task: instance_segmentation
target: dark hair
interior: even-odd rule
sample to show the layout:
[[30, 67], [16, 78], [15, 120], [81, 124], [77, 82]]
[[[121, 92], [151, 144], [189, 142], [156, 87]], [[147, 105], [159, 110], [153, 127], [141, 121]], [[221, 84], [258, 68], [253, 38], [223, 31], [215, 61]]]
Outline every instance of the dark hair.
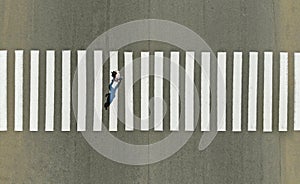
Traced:
[[112, 73], [112, 77], [115, 78], [117, 74], [117, 72], [116, 71], [112, 71], [114, 72], [110, 72]]

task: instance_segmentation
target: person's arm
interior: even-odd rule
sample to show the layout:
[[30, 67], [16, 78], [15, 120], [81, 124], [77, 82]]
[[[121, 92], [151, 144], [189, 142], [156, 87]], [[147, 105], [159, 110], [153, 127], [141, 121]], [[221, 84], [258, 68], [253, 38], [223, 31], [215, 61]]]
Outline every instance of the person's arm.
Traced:
[[118, 84], [116, 86], [116, 90], [120, 85], [122, 80], [119, 80]]

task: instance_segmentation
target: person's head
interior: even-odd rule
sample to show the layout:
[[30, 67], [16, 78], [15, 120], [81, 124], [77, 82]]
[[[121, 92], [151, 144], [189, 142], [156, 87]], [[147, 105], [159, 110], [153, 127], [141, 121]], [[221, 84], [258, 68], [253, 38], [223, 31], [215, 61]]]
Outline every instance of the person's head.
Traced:
[[111, 73], [113, 78], [115, 78], [117, 74], [117, 73], [118, 72], [114, 71], [112, 72]]

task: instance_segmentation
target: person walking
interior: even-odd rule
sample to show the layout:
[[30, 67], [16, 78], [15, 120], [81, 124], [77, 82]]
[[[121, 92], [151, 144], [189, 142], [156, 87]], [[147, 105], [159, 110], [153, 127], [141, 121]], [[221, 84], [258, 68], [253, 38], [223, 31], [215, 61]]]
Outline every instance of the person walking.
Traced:
[[112, 72], [111, 73], [112, 79], [110, 84], [109, 85], [109, 93], [105, 94], [106, 100], [105, 105], [104, 103], [105, 110], [107, 110], [114, 99], [116, 94], [116, 92], [121, 83], [122, 79], [124, 79], [120, 76], [120, 72], [118, 71], [114, 71]]

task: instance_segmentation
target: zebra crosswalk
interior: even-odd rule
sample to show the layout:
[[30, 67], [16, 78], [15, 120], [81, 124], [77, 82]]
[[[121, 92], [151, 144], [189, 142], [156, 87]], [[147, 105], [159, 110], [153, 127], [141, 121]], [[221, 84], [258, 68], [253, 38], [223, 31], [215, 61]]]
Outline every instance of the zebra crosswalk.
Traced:
[[[232, 124], [231, 131], [236, 132], [242, 131], [242, 108], [243, 84], [241, 79], [245, 76], [243, 72], [243, 55], [247, 53], [249, 57], [248, 94], [247, 131], [257, 131], [258, 127], [257, 121], [258, 101], [258, 80], [259, 52], [242, 53], [237, 51], [233, 53], [232, 99], [225, 98], [227, 94], [226, 85], [227, 78], [226, 67], [228, 52], [217, 52], [217, 89], [226, 89], [217, 91], [217, 131], [228, 131], [226, 116], [228, 100], [232, 101]], [[103, 119], [103, 107], [98, 104], [103, 104], [105, 96], [102, 89], [105, 85], [104, 78], [103, 50], [94, 50], [93, 55], [94, 79], [94, 98], [93, 131], [102, 131], [103, 122], [107, 121], [109, 131], [118, 131], [118, 107], [118, 96], [124, 95], [125, 103], [125, 131], [135, 131], [134, 98], [134, 92], [133, 87], [134, 83], [133, 52], [128, 52], [109, 51], [109, 71], [122, 70], [118, 65], [118, 54], [124, 54], [124, 67], [123, 76], [124, 94], [116, 92], [116, 96], [109, 108], [109, 119]], [[170, 131], [178, 131], [181, 127], [186, 131], [192, 131], [196, 130], [195, 113], [195, 82], [195, 74], [196, 54], [192, 51], [186, 52], [184, 62], [185, 76], [180, 75], [180, 52], [173, 50], [170, 54], [170, 105], [169, 109], [170, 123]], [[141, 131], [148, 131], [152, 129], [149, 118], [150, 112], [149, 89], [154, 88], [153, 131], [164, 131], [164, 105], [163, 101], [164, 87], [164, 52], [158, 50], [154, 55], [154, 86], [150, 86], [150, 67], [151, 63], [150, 52], [141, 52], [140, 68], [141, 84], [140, 107]], [[45, 131], [54, 131], [54, 109], [55, 95], [55, 80], [56, 54], [54, 50], [46, 50], [46, 99], [45, 107], [39, 107], [39, 64], [40, 50], [30, 50], [30, 108], [29, 131], [39, 131], [38, 122], [39, 108], [45, 108]], [[273, 94], [274, 90], [273, 83], [273, 52], [268, 51], [263, 53], [263, 132], [273, 132], [273, 118], [278, 115], [273, 113]], [[209, 52], [201, 52], [201, 59], [200, 122], [200, 131], [211, 131], [211, 98], [210, 77], [211, 59], [214, 55]], [[72, 106], [71, 98], [72, 94], [71, 67], [72, 51], [63, 49], [62, 53], [61, 120], [61, 131], [70, 131]], [[87, 117], [87, 70], [86, 66], [87, 60], [87, 50], [77, 50], [77, 57], [78, 66], [77, 71], [78, 78], [77, 105], [80, 109], [76, 113], [77, 125], [77, 131], [86, 131]], [[288, 108], [288, 90], [289, 72], [288, 68], [290, 63], [287, 52], [279, 52], [279, 67], [280, 74], [279, 88], [278, 131], [288, 131], [288, 113], [292, 110]], [[23, 87], [24, 81], [23, 76], [24, 50], [15, 50], [14, 97], [14, 131], [23, 131]], [[0, 131], [7, 131], [8, 124], [7, 109], [7, 73], [8, 51], [0, 50]], [[294, 131], [300, 131], [300, 53], [294, 53], [294, 99], [294, 111], [293, 127]], [[184, 99], [184, 119], [180, 119], [180, 98]], [[184, 88], [184, 97], [180, 96], [179, 91]], [[181, 86], [180, 77], [184, 77], [184, 86]], [[184, 127], [179, 126], [180, 121], [184, 121]]]

